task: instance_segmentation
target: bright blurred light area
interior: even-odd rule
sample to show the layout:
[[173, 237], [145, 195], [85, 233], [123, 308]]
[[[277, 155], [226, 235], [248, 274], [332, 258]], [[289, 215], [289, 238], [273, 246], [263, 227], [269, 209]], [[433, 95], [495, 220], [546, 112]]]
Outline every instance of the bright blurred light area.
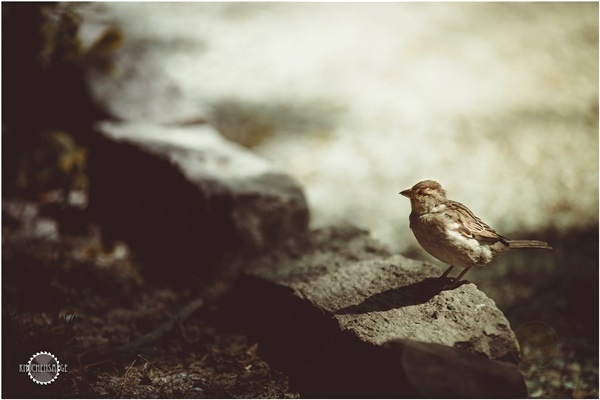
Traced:
[[397, 193], [423, 179], [437, 179], [446, 189], [450, 198], [464, 203], [502, 234], [583, 228], [598, 225], [598, 3], [324, 3], [92, 3], [77, 6], [84, 16], [82, 39], [87, 44], [101, 26], [116, 25], [124, 32], [125, 43], [115, 56], [116, 68], [112, 74], [97, 72], [90, 75], [94, 95], [117, 117], [134, 122], [173, 124], [202, 120], [244, 131], [249, 123], [264, 134], [253, 146], [253, 150], [303, 182], [310, 203], [313, 227], [349, 222], [370, 230], [378, 238], [400, 251], [413, 242], [408, 229], [409, 202]]

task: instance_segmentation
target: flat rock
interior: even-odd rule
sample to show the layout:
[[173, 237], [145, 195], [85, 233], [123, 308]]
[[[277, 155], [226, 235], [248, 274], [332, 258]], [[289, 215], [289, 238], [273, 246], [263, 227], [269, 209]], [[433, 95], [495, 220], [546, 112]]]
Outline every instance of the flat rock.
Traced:
[[[255, 251], [305, 230], [308, 225], [309, 213], [302, 189], [290, 176], [275, 170], [264, 160], [245, 149], [224, 139], [209, 124], [180, 127], [167, 127], [137, 123], [121, 123], [103, 122], [97, 126], [98, 135], [92, 147], [88, 170], [90, 178], [90, 213], [102, 225], [104, 235], [110, 239], [126, 239], [143, 262], [145, 268], [154, 268], [155, 272], [163, 272], [175, 279], [175, 272], [188, 271], [194, 276], [201, 276], [217, 267], [223, 259], [239, 251]], [[179, 279], [189, 279], [189, 275]]]
[[254, 326], [268, 354], [297, 380], [300, 392], [305, 396], [376, 397], [522, 397], [527, 395], [522, 376], [514, 364], [505, 361], [518, 361], [519, 350], [517, 341], [508, 321], [492, 300], [470, 283], [447, 290], [448, 280], [436, 278], [443, 272], [438, 267], [392, 254], [363, 231], [348, 226], [317, 230], [304, 237], [291, 240], [285, 246], [260, 258], [248, 268], [242, 291], [250, 325]]

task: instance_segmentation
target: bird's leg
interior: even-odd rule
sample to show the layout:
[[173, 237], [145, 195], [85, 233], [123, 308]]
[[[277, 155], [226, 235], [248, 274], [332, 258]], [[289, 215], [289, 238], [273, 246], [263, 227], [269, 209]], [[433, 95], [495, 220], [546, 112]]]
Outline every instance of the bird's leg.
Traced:
[[453, 265], [450, 265], [448, 269], [440, 276], [440, 280], [442, 278], [445, 278], [451, 271], [454, 267]]
[[455, 278], [455, 282], [460, 282], [460, 280], [471, 268], [472, 267], [467, 267]]

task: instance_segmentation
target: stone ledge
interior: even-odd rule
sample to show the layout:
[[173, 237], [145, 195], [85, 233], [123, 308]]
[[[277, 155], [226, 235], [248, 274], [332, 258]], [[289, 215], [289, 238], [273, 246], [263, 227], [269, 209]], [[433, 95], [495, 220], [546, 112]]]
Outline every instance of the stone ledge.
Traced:
[[309, 213], [302, 189], [291, 177], [275, 170], [265, 161], [247, 150], [224, 139], [211, 126], [164, 127], [146, 124], [105, 122], [97, 126], [98, 134], [92, 146], [88, 171], [90, 178], [90, 214], [102, 227], [105, 238], [127, 240], [145, 269], [159, 276], [182, 282], [194, 277], [210, 276], [221, 265], [223, 260], [241, 251], [257, 251], [295, 234], [305, 231], [308, 225]]
[[351, 227], [338, 227], [314, 231], [305, 237], [291, 240], [285, 245], [255, 261], [246, 272], [238, 293], [248, 326], [255, 333], [266, 356], [278, 367], [289, 372], [293, 383], [304, 397], [522, 397], [527, 395], [523, 378], [515, 365], [497, 360], [517, 359], [518, 344], [507, 320], [495, 304], [471, 283], [452, 290], [442, 290], [446, 281], [437, 279], [442, 270], [429, 264], [391, 255], [387, 249], [369, 237], [367, 233]]

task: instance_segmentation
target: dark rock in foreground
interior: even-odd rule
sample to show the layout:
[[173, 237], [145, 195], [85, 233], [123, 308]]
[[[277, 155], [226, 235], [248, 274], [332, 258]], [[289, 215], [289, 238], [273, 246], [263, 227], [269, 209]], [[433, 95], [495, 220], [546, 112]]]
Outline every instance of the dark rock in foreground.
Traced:
[[442, 270], [429, 264], [392, 255], [364, 232], [351, 227], [318, 230], [301, 239], [294, 239], [280, 249], [261, 258], [248, 269], [239, 294], [243, 300], [248, 325], [256, 332], [262, 349], [276, 367], [287, 370], [301, 395], [311, 397], [523, 397], [527, 395], [524, 380], [515, 365], [504, 361], [518, 358], [518, 344], [507, 320], [495, 304], [471, 283], [451, 290], [443, 289], [449, 281], [437, 279]]
[[182, 282], [191, 278], [211, 275], [223, 261], [239, 251], [255, 251], [305, 230], [308, 224], [309, 213], [302, 190], [291, 177], [273, 170], [268, 163], [239, 146], [227, 141], [209, 126], [166, 127], [128, 123], [102, 123], [90, 157], [90, 209], [92, 216], [103, 226], [103, 234], [109, 239], [126, 239], [146, 269], [150, 269], [159, 276]]

